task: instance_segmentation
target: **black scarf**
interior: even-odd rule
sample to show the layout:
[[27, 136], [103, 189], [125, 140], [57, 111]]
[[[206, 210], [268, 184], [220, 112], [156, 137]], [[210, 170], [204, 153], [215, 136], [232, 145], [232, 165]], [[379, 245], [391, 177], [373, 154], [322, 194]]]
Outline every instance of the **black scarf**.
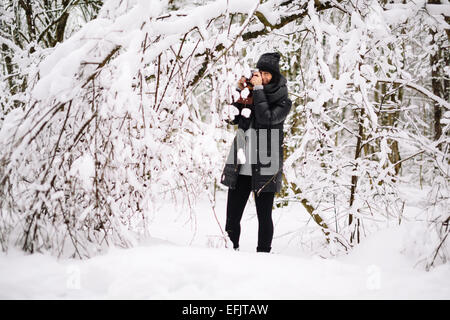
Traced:
[[[286, 84], [288, 83], [285, 77], [281, 75], [278, 82], [272, 83], [272, 82], [264, 86], [264, 92], [268, 101], [269, 105], [271, 105], [284, 98], [288, 97], [288, 92]], [[251, 109], [251, 113], [249, 118], [241, 117], [238, 127], [245, 131], [249, 128], [251, 123], [254, 123], [255, 114], [254, 112], [255, 108], [254, 103], [246, 106]]]
[[264, 92], [270, 106], [272, 104], [287, 96], [288, 95], [287, 86], [286, 87], [287, 82], [286, 78], [281, 75], [279, 81], [275, 83], [270, 83], [265, 86], [264, 87]]

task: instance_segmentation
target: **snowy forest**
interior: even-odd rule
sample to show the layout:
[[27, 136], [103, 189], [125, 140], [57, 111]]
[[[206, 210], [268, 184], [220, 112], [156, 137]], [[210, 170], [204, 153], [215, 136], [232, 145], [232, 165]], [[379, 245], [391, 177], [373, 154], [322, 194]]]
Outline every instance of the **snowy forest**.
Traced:
[[[163, 203], [174, 203], [192, 234], [200, 232], [198, 224], [204, 214], [213, 219], [207, 246], [215, 248], [229, 248], [222, 217], [225, 207], [217, 200], [228, 189], [219, 183], [227, 151], [233, 139], [235, 127], [226, 121], [237, 80], [252, 69], [263, 52], [280, 52], [282, 73], [288, 81], [289, 96], [293, 104], [285, 124], [283, 188], [275, 197], [274, 212], [297, 205], [295, 215], [307, 225], [289, 235], [301, 239], [298, 250], [307, 250], [328, 259], [347, 255], [364, 243], [364, 239], [390, 227], [405, 226], [407, 233], [399, 250], [412, 258], [414, 267], [427, 272], [448, 263], [450, 256], [449, 234], [450, 114], [450, 3], [445, 0], [54, 0], [2, 0], [0, 6], [1, 79], [0, 85], [0, 246], [3, 253], [15, 248], [26, 253], [47, 253], [52, 256], [89, 260], [111, 247], [132, 248], [152, 234], [153, 217]], [[205, 200], [202, 210], [196, 208], [200, 198]]]

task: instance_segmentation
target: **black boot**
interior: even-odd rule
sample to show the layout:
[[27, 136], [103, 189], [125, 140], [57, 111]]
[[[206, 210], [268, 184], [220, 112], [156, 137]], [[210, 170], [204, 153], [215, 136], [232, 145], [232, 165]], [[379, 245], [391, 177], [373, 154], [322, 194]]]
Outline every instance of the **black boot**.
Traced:
[[261, 252], [270, 253], [271, 249], [271, 247], [266, 248], [258, 247], [257, 247], [256, 251], [259, 252]]

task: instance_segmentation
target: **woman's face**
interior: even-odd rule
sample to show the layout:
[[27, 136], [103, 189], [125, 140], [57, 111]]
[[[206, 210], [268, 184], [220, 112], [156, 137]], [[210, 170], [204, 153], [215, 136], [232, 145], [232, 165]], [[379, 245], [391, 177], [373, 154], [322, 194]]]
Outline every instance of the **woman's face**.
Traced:
[[269, 72], [265, 71], [261, 71], [262, 84], [265, 85], [266, 85], [270, 82], [272, 78], [272, 74]]

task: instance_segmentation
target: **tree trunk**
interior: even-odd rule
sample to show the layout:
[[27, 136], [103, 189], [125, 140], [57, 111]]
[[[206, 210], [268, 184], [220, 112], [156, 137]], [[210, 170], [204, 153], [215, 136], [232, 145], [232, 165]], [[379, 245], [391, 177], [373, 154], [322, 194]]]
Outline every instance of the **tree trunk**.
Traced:
[[[430, 28], [430, 34], [432, 38], [430, 45], [435, 48], [435, 52], [430, 56], [431, 76], [432, 76], [431, 80], [432, 90], [433, 94], [449, 102], [449, 79], [445, 77], [445, 67], [449, 68], [449, 63], [450, 61], [448, 49], [443, 47], [444, 43], [436, 40], [437, 32]], [[435, 102], [434, 105], [434, 140], [436, 141], [442, 136], [442, 128], [441, 121], [443, 112], [442, 111], [442, 106]], [[442, 4], [440, 0], [428, 0], [428, 4]], [[442, 152], [442, 143], [437, 146]], [[449, 21], [450, 17], [445, 17], [446, 21]]]
[[[361, 152], [361, 148], [362, 138], [364, 133], [363, 130], [364, 129], [362, 120], [362, 116], [364, 112], [361, 108], [361, 112], [360, 117], [357, 112], [355, 112], [358, 123], [358, 135], [354, 159], [357, 160], [360, 156]], [[351, 186], [350, 193], [349, 208], [352, 208], [354, 202], [356, 189], [358, 180], [358, 177], [355, 173], [351, 178]], [[359, 230], [360, 222], [358, 217], [357, 219], [355, 229], [351, 233], [350, 239], [350, 243], [353, 243], [355, 236], [356, 232], [356, 240], [358, 244], [360, 240], [360, 234]], [[349, 226], [352, 226], [353, 222], [353, 214], [349, 212]], [[357, 168], [355, 166], [355, 171]]]

